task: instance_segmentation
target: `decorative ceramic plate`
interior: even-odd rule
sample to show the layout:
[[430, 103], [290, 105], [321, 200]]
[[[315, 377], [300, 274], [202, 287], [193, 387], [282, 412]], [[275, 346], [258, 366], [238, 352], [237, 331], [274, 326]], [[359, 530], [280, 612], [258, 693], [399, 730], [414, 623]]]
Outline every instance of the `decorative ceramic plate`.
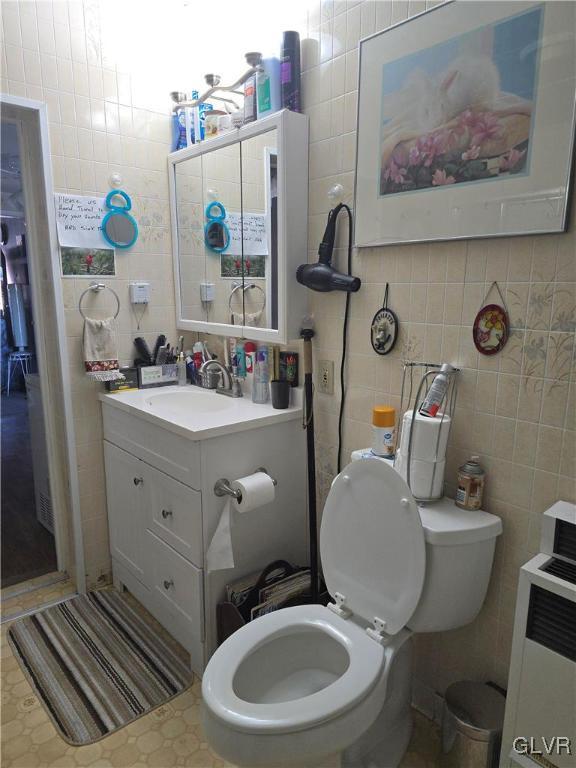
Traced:
[[507, 342], [509, 334], [509, 319], [508, 314], [502, 306], [495, 304], [489, 304], [480, 309], [475, 319], [473, 327], [473, 338], [475, 346], [480, 353], [486, 355], [492, 355], [500, 352]]
[[399, 322], [395, 313], [387, 307], [382, 307], [375, 315], [372, 321], [371, 328], [371, 340], [372, 346], [375, 352], [380, 355], [385, 355], [392, 351], [395, 345], [397, 339]]

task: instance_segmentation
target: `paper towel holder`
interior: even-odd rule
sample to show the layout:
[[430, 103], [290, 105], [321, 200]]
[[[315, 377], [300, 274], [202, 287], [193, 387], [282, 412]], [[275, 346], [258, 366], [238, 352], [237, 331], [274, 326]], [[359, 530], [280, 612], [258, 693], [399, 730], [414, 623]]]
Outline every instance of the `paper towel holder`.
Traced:
[[[221, 478], [214, 484], [214, 492], [216, 496], [221, 497], [228, 495], [240, 502], [242, 498], [242, 494], [240, 490], [231, 487], [230, 482], [227, 478]], [[262, 467], [258, 467], [254, 472], [263, 472], [268, 475], [266, 468]], [[277, 479], [271, 478], [274, 486], [277, 486]]]

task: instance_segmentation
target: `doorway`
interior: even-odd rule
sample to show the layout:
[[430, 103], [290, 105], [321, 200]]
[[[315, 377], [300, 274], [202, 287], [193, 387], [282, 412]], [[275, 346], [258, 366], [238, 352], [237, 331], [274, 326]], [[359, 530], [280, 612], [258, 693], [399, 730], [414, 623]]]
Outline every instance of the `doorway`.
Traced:
[[21, 168], [21, 147], [18, 122], [1, 119], [1, 151], [0, 179], [1, 265], [0, 325], [2, 344], [2, 375], [0, 400], [2, 513], [1, 520], [1, 587], [5, 588], [56, 571], [57, 563], [53, 511], [42, 404], [42, 376], [38, 368], [34, 327], [34, 313], [26, 234], [27, 220]]
[[0, 396], [1, 458], [1, 582], [3, 599], [14, 592], [35, 588], [38, 583], [65, 573], [72, 577], [80, 591], [84, 590], [84, 561], [73, 421], [58, 246], [56, 236], [46, 107], [43, 103], [19, 97], [1, 95], [0, 206], [1, 233], [0, 270], [1, 392]]

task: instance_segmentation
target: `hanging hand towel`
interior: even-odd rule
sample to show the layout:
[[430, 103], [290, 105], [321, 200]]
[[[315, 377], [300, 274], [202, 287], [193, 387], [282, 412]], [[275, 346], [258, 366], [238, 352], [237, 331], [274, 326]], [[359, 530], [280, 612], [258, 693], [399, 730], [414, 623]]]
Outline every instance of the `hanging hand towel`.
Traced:
[[84, 325], [84, 334], [83, 338], [84, 348], [85, 371], [91, 379], [99, 381], [109, 381], [125, 379], [124, 374], [120, 373], [114, 328], [114, 317], [103, 320], [97, 320], [86, 317]]

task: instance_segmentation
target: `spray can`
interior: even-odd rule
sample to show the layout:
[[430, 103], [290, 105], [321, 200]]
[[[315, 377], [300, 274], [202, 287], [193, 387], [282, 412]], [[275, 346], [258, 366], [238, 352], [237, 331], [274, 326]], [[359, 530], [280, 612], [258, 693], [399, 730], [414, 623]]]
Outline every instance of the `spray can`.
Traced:
[[486, 473], [482, 466], [480, 465], [478, 456], [472, 456], [469, 460], [459, 467], [457, 479], [457, 489], [455, 501], [456, 506], [469, 510], [476, 510], [481, 509]]
[[300, 80], [301, 76], [300, 67], [300, 42], [299, 33], [294, 31], [285, 31], [283, 34], [281, 57], [281, 87], [282, 107], [298, 112], [301, 112], [300, 89]]
[[435, 377], [420, 407], [419, 412], [425, 416], [432, 417], [436, 416], [445, 398], [449, 383], [449, 376], [447, 372], [455, 370], [451, 365], [446, 363], [441, 366], [441, 370]]
[[372, 427], [373, 438], [372, 447], [373, 454], [380, 457], [393, 457], [395, 452], [395, 424], [396, 416], [394, 407], [383, 405], [378, 405], [373, 408]]

